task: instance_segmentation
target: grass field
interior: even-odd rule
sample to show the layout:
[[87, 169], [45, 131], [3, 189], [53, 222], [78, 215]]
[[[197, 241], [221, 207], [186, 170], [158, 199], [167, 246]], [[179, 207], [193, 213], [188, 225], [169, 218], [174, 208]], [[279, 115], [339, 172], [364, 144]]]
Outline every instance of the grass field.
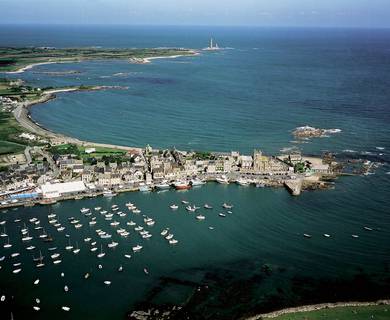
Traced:
[[17, 153], [21, 152], [25, 149], [26, 145], [23, 141], [21, 141], [16, 137], [23, 132], [21, 128], [11, 113], [0, 111], [0, 155], [12, 153]]
[[97, 60], [120, 59], [141, 58], [145, 58], [157, 56], [167, 56], [192, 54], [192, 51], [184, 49], [166, 48], [156, 49], [152, 48], [138, 49], [112, 49], [90, 48], [66, 48], [62, 49], [52, 48], [36, 48], [32, 47], [22, 48], [18, 48], [0, 47], [0, 71], [14, 71], [31, 64], [49, 62], [68, 62], [84, 60]]
[[[53, 146], [48, 150], [53, 154], [57, 154], [61, 155], [66, 154], [72, 154], [76, 155], [82, 159], [92, 158], [96, 158], [98, 159], [104, 156], [109, 157], [123, 156], [127, 153], [121, 150], [109, 148], [102, 147], [88, 146], [78, 146], [71, 144], [62, 144], [64, 145]], [[95, 148], [95, 152], [87, 154], [84, 150], [88, 148]]]
[[379, 305], [377, 306], [351, 307], [340, 307], [308, 312], [301, 312], [283, 315], [272, 319], [275, 320], [330, 320], [373, 320], [371, 319], [380, 320], [390, 320], [390, 305]]

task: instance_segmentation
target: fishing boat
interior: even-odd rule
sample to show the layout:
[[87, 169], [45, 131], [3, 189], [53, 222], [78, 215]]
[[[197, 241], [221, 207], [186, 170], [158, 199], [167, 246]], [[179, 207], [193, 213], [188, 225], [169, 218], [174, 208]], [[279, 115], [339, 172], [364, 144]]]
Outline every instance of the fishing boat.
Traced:
[[174, 204], [170, 205], [170, 208], [173, 210], [177, 210], [178, 209], [178, 205]]
[[187, 190], [191, 188], [191, 185], [186, 181], [177, 181], [173, 183], [174, 186], [176, 190]]
[[199, 215], [195, 217], [197, 218], [195, 219], [200, 220], [205, 220], [205, 216], [201, 215]]
[[210, 205], [208, 205], [207, 202], [204, 206], [205, 209], [212, 209], [214, 208]]
[[229, 184], [229, 182], [228, 178], [224, 175], [221, 176], [216, 178], [216, 181], [221, 184]]
[[99, 258], [103, 258], [105, 255], [105, 253], [104, 253], [102, 248], [104, 247], [101, 245], [101, 250], [99, 254], [96, 256]]
[[132, 248], [133, 252], [139, 252], [143, 247], [144, 246], [138, 245], [133, 247]]

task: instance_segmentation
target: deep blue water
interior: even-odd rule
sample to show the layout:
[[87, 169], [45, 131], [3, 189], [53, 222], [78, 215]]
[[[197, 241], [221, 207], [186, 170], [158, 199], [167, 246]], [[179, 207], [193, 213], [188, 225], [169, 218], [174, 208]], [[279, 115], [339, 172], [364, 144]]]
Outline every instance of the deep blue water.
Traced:
[[[97, 261], [84, 244], [82, 238], [90, 233], [87, 226], [71, 235], [73, 241], [79, 240], [84, 254], [75, 258], [65, 253], [64, 264], [57, 269], [50, 265], [42, 273], [42, 278], [52, 282], [36, 289], [32, 284], [37, 272], [29, 265], [21, 275], [10, 277], [10, 266], [6, 264], [0, 272], [1, 290], [16, 294], [23, 315], [31, 313], [32, 298], [38, 295], [44, 300], [41, 317], [58, 317], [58, 306], [66, 302], [72, 306], [73, 315], [120, 318], [137, 303], [150, 298], [148, 294], [166, 277], [189, 280], [210, 286], [211, 292], [199, 305], [217, 318], [230, 302], [221, 292], [242, 291], [231, 289], [248, 282], [245, 292], [251, 292], [250, 299], [236, 300], [246, 311], [268, 301], [270, 293], [282, 296], [279, 307], [312, 300], [293, 289], [298, 277], [309, 277], [304, 285], [325, 279], [327, 283], [338, 280], [336, 287], [351, 287], [347, 295], [338, 295], [339, 299], [353, 298], [356, 291], [381, 292], [378, 282], [374, 290], [355, 290], [352, 284], [342, 282], [361, 274], [379, 277], [382, 285], [389, 276], [390, 211], [388, 199], [390, 180], [388, 159], [390, 124], [390, 30], [225, 28], [79, 27], [5, 27], [0, 30], [0, 45], [73, 47], [82, 46], [127, 47], [150, 47], [169, 46], [203, 48], [211, 35], [227, 50], [169, 60], [157, 60], [148, 65], [133, 65], [124, 61], [50, 65], [40, 66], [18, 76], [37, 86], [58, 86], [80, 84], [117, 85], [130, 87], [124, 90], [60, 94], [56, 100], [32, 108], [32, 118], [47, 128], [86, 140], [134, 146], [176, 147], [185, 149], [251, 152], [253, 148], [261, 148], [267, 153], [277, 153], [281, 148], [298, 146], [306, 153], [320, 154], [325, 149], [347, 156], [346, 149], [355, 150], [353, 154], [383, 163], [374, 176], [339, 178], [333, 191], [304, 193], [300, 198], [293, 198], [283, 190], [225, 187], [214, 185], [184, 193], [126, 194], [114, 199], [113, 203], [135, 202], [157, 220], [152, 239], [145, 243], [144, 251], [127, 262], [122, 256], [139, 240], [136, 235], [120, 242], [120, 247], [106, 258], [107, 269], [99, 273], [96, 269]], [[182, 209], [173, 214], [167, 206], [184, 198], [198, 204], [209, 202], [217, 207], [226, 200], [235, 204], [234, 213], [225, 220], [218, 217], [219, 208], [208, 214], [205, 223], [199, 223]], [[291, 129], [306, 124], [323, 128], [340, 128], [341, 133], [302, 144], [294, 144]], [[65, 223], [67, 216], [76, 215], [82, 206], [110, 205], [105, 198], [57, 204], [53, 209]], [[152, 302], [181, 302], [195, 289], [164, 282], [164, 289]], [[16, 217], [40, 216], [43, 220], [48, 209], [36, 207], [2, 214], [13, 235], [17, 229], [11, 222]], [[159, 233], [164, 226], [171, 226], [181, 243], [173, 249], [160, 239]], [[73, 289], [71, 295], [62, 294], [63, 280], [57, 275], [63, 269]], [[78, 70], [78, 75], [49, 76], [39, 72]], [[264, 264], [270, 264], [275, 273], [265, 277], [261, 270]], [[313, 284], [318, 300], [331, 298]], [[94, 275], [87, 284], [81, 277], [90, 267]], [[125, 264], [125, 273], [118, 275], [115, 271], [120, 263]], [[106, 289], [101, 283], [106, 278], [112, 279], [113, 285]], [[64, 235], [56, 235], [58, 243], [65, 246]], [[151, 271], [150, 277], [144, 276], [142, 270], [146, 265]], [[313, 233], [313, 239], [303, 239], [302, 233]], [[363, 225], [375, 228], [373, 232], [363, 231]], [[103, 219], [98, 227], [111, 228]], [[30, 257], [24, 254], [22, 260], [31, 265]], [[322, 233], [331, 233], [332, 239], [323, 238]], [[350, 236], [355, 233], [361, 235], [357, 240]], [[105, 304], [98, 309], [96, 301]]]

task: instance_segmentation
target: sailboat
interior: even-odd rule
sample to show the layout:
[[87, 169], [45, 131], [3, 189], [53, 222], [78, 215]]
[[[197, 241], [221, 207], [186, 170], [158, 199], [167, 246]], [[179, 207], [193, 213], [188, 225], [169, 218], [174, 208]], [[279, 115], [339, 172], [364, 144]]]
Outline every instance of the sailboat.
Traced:
[[76, 249], [73, 250], [74, 255], [75, 254], [78, 254], [80, 252], [80, 248], [78, 247], [78, 243], [76, 240]]
[[2, 246], [5, 248], [11, 248], [12, 246], [12, 244], [10, 244], [9, 237], [8, 238], [8, 242]]
[[43, 258], [42, 254], [40, 250], [40, 255], [38, 259], [39, 263], [35, 266], [39, 268], [40, 267], [46, 266], [45, 265], [43, 262], [43, 260], [44, 256]]
[[101, 245], [101, 250], [99, 254], [96, 256], [99, 258], [103, 258], [105, 255], [105, 253], [104, 253], [102, 248], [104, 247]]
[[73, 249], [73, 245], [72, 247], [71, 243], [69, 238], [69, 244], [64, 248], [69, 251]]
[[214, 46], [213, 39], [212, 37], [210, 40], [209, 46], [203, 49], [205, 51], [213, 51], [220, 50], [220, 49], [217, 43], [216, 42]]

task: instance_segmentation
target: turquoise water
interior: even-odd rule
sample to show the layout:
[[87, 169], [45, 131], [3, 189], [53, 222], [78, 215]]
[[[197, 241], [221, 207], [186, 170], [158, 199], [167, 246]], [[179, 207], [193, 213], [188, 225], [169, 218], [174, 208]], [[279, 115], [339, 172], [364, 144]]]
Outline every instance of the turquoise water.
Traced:
[[[68, 27], [23, 29], [15, 27], [0, 31], [1, 44], [9, 45], [140, 47], [177, 46], [201, 48], [212, 34], [227, 49], [216, 53], [203, 53], [199, 56], [156, 61], [148, 65], [133, 65], [123, 61], [51, 65], [40, 66], [18, 76], [37, 86], [57, 86], [81, 84], [117, 85], [129, 87], [125, 90], [60, 94], [56, 100], [32, 108], [32, 118], [47, 128], [86, 140], [135, 146], [176, 147], [185, 149], [251, 152], [254, 147], [276, 154], [281, 148], [299, 146], [306, 153], [320, 154], [324, 150], [337, 151], [339, 157], [361, 157], [383, 163], [374, 176], [339, 178], [335, 190], [304, 193], [300, 198], [293, 198], [284, 189], [260, 189], [210, 184], [188, 192], [134, 193], [121, 195], [111, 200], [101, 198], [56, 204], [52, 209], [68, 228], [72, 242], [78, 241], [82, 251], [77, 257], [61, 248], [63, 263], [57, 266], [49, 264], [38, 272], [33, 266], [31, 256], [19, 243], [18, 225], [12, 222], [18, 216], [24, 221], [36, 215], [46, 224], [47, 207], [26, 208], [1, 214], [12, 242], [22, 251], [23, 272], [13, 276], [10, 262], [3, 262], [0, 272], [0, 291], [15, 296], [14, 309], [22, 317], [53, 318], [123, 318], [126, 312], [145, 302], [156, 304], [188, 302], [188, 311], [192, 319], [218, 318], [231, 319], [243, 314], [291, 305], [321, 301], [376, 298], [389, 295], [389, 232], [390, 224], [388, 192], [390, 179], [388, 162], [389, 138], [390, 32], [385, 30], [332, 30], [220, 28], [78, 28]], [[142, 240], [133, 232], [128, 239], [117, 239], [120, 244], [116, 250], [108, 250], [101, 270], [97, 269], [98, 260], [82, 239], [92, 233], [84, 217], [80, 217], [84, 225], [77, 233], [69, 226], [66, 217], [79, 215], [80, 207], [109, 206], [115, 202], [123, 208], [127, 201], [134, 202], [147, 214], [156, 219], [156, 225], [151, 228], [153, 236], [149, 241]], [[298, 145], [292, 142], [291, 129], [306, 124], [326, 128], [340, 128], [342, 133]], [[202, 205], [207, 202], [215, 206], [213, 211], [200, 210], [208, 217], [201, 223], [181, 208], [175, 213], [168, 206], [183, 199]], [[169, 246], [158, 233], [165, 227], [170, 227], [179, 241], [178, 246]], [[218, 217], [223, 202], [234, 203], [233, 213], [225, 218]], [[57, 233], [48, 226], [47, 230], [55, 237], [54, 245], [63, 248], [67, 243], [65, 236]], [[136, 243], [143, 243], [144, 249], [129, 260], [123, 257]], [[78, 70], [78, 75], [48, 76], [42, 71]], [[34, 315], [32, 306], [34, 297], [41, 298], [42, 310]], [[98, 228], [111, 230], [111, 226], [98, 215]], [[129, 215], [121, 223], [130, 219], [141, 222], [142, 216]], [[58, 308], [65, 304], [72, 307], [68, 315]], [[36, 242], [47, 257], [46, 244]], [[84, 272], [92, 272], [89, 280], [82, 279]], [[66, 282], [71, 291], [65, 294], [62, 288]], [[112, 280], [111, 287], [104, 286], [103, 280]], [[34, 287], [33, 280], [39, 276], [41, 283]], [[313, 234], [311, 239], [304, 239], [303, 233]], [[123, 274], [116, 271], [121, 263], [124, 268]], [[371, 232], [363, 230], [364, 225], [375, 229]], [[148, 277], [142, 270], [146, 267], [150, 270]], [[323, 232], [330, 234], [331, 238], [322, 237]], [[348, 154], [346, 148], [357, 152]], [[0, 257], [6, 250], [0, 248]]]

